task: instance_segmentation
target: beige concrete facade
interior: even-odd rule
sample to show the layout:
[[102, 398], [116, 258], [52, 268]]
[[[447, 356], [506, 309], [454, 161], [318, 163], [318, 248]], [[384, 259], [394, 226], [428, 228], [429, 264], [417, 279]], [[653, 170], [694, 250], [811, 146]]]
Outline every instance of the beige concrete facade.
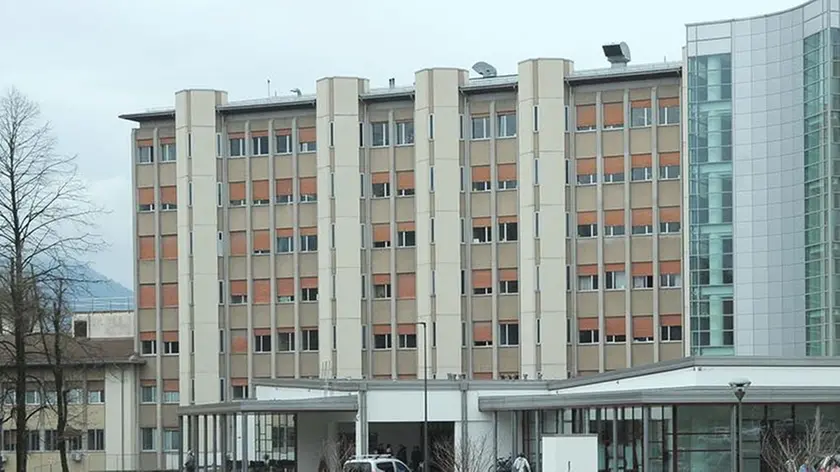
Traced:
[[[576, 72], [570, 60], [534, 59], [521, 62], [515, 75], [472, 79], [464, 69], [425, 69], [416, 73], [414, 87], [370, 88], [366, 79], [335, 77], [318, 80], [315, 95], [227, 102], [225, 92], [192, 90], [177, 93], [175, 109], [124, 116], [139, 124], [132, 137], [136, 207], [137, 350], [149, 357], [139, 384], [178, 391], [181, 405], [247, 397], [254, 378], [423, 378], [424, 349], [429, 351], [429, 376], [483, 379], [516, 377], [563, 379], [683, 357], [683, 343], [681, 125], [659, 116], [680, 116], [680, 64], [644, 65]], [[140, 427], [175, 428], [173, 407], [160, 399], [141, 406]]]

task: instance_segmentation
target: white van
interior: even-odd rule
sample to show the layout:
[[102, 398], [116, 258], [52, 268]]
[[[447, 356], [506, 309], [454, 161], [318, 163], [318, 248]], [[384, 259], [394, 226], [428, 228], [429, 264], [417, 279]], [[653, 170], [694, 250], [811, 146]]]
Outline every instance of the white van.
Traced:
[[356, 456], [345, 462], [343, 468], [343, 472], [411, 472], [411, 470], [401, 461], [389, 454], [382, 455], [368, 455]]

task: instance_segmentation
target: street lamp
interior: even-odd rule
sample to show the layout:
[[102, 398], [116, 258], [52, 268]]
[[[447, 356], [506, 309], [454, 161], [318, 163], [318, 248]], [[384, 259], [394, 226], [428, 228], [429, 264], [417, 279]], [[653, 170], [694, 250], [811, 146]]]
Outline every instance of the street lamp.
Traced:
[[729, 386], [732, 390], [737, 400], [736, 421], [737, 434], [736, 439], [736, 472], [741, 472], [742, 468], [742, 402], [747, 389], [752, 384], [748, 379], [737, 379], [729, 382]]
[[424, 472], [429, 471], [429, 460], [428, 427], [428, 350], [429, 346], [428, 339], [428, 327], [427, 322], [416, 322], [423, 327], [423, 352], [424, 356], [423, 363], [423, 367], [424, 371], [423, 376], [423, 389], [424, 409], [423, 432], [423, 468]]

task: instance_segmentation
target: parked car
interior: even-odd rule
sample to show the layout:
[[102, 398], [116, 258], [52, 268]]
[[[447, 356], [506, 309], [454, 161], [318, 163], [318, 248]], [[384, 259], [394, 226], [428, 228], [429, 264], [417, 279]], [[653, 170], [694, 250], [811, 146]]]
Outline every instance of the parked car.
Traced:
[[411, 472], [409, 468], [401, 461], [389, 454], [378, 455], [363, 455], [353, 457], [344, 463], [343, 472]]

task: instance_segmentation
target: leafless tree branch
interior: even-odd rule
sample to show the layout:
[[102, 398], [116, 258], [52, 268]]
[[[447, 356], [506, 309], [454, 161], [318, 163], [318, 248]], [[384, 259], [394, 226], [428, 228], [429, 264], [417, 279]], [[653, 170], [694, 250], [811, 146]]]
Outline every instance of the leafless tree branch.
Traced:
[[803, 464], [808, 464], [814, 471], [825, 459], [830, 459], [840, 452], [840, 432], [831, 427], [818, 415], [805, 423], [779, 422], [762, 426], [762, 438], [761, 457], [772, 472], [797, 472]]
[[463, 472], [487, 472], [495, 462], [492, 445], [485, 434], [478, 437], [460, 441], [457, 444], [453, 438], [446, 438], [434, 443], [431, 449], [431, 456], [432, 466], [442, 471]]

